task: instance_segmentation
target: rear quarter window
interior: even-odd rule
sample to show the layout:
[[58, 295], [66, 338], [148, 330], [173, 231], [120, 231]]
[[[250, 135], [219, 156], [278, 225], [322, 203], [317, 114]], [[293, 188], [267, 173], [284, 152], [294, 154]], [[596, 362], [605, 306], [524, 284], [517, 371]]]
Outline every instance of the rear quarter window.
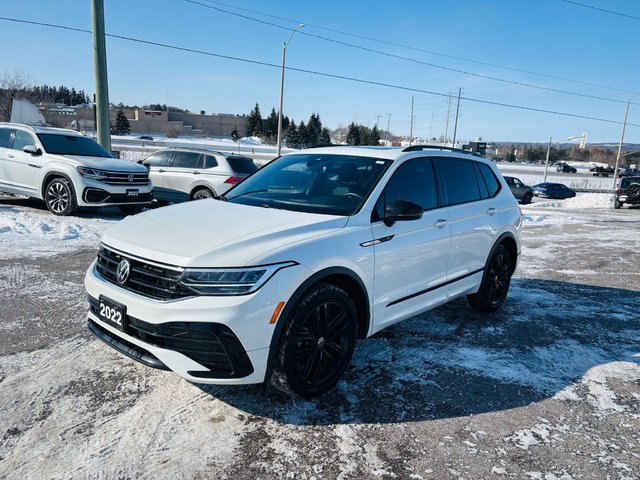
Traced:
[[482, 198], [478, 181], [473, 161], [469, 160], [454, 158], [441, 158], [437, 160], [438, 170], [442, 179], [446, 195], [448, 205], [454, 205], [476, 201]]
[[255, 164], [251, 158], [235, 156], [226, 157], [229, 164], [234, 173], [241, 174], [250, 174], [258, 170], [258, 168]]
[[[489, 197], [492, 197], [496, 195], [500, 189], [500, 184], [498, 180], [492, 170], [489, 166], [479, 162], [476, 162], [476, 166], [477, 165], [481, 174], [482, 179], [487, 189]], [[519, 187], [519, 182], [517, 179], [513, 178], [511, 180], [512, 184]]]

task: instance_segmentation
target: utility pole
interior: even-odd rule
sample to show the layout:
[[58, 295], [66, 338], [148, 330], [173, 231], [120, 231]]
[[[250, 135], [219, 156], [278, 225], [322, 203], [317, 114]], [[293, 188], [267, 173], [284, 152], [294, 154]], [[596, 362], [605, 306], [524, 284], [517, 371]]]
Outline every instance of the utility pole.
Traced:
[[409, 146], [411, 146], [412, 145], [413, 135], [414, 112], [414, 96], [412, 96], [411, 99], [411, 108], [410, 127], [410, 133]]
[[94, 55], [94, 72], [96, 99], [96, 119], [97, 141], [107, 151], [111, 152], [111, 144], [109, 120], [109, 102], [107, 72], [106, 51], [104, 16], [104, 0], [91, 0], [92, 22], [93, 47]]
[[445, 146], [449, 145], [448, 144], [448, 131], [450, 115], [451, 101], [451, 95], [449, 95], [448, 106], [445, 131], [444, 140]]
[[456, 113], [454, 130], [452, 146], [453, 147], [455, 148], [455, 146], [457, 131], [459, 112], [461, 93], [461, 88], [459, 87], [458, 97], [457, 102], [457, 106]]
[[547, 177], [548, 167], [550, 156], [550, 151], [552, 143], [552, 137], [550, 137], [550, 138], [546, 155], [545, 168], [543, 182], [544, 184], [547, 180]]
[[431, 139], [433, 138], [433, 128], [434, 118], [434, 114], [432, 111], [432, 116], [431, 120], [430, 129], [429, 139], [428, 143], [431, 143]]
[[378, 129], [379, 127], [379, 123], [380, 119], [382, 116], [383, 115], [380, 114], [376, 115], [377, 121], [376, 119], [376, 124], [375, 124]]
[[387, 137], [386, 140], [387, 144], [389, 142], [390, 130], [389, 132], [390, 126], [390, 119], [392, 114], [390, 113], [388, 113], [387, 131], [386, 136]]
[[625, 113], [621, 137], [617, 154], [616, 158], [616, 162], [614, 171], [613, 182], [613, 188], [615, 189], [618, 174], [619, 162], [621, 155], [621, 150], [623, 145], [628, 115], [630, 103], [630, 98], [628, 98]]

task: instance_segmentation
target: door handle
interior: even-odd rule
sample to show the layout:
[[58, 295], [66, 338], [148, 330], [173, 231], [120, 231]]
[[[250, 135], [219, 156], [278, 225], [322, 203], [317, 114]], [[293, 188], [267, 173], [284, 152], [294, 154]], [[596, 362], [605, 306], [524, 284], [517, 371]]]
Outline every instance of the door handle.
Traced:
[[448, 224], [448, 220], [444, 219], [438, 219], [434, 224], [435, 227], [438, 228], [442, 229], [443, 228]]
[[198, 171], [193, 171], [192, 173], [195, 175], [199, 175], [201, 173]]
[[163, 173], [166, 171], [164, 169], [160, 169], [159, 168], [158, 173]]
[[8, 155], [7, 153], [8, 158], [14, 158], [14, 155], [9, 153]]
[[490, 207], [487, 211], [488, 214], [490, 215], [494, 215], [496, 211], [496, 209], [492, 207]]

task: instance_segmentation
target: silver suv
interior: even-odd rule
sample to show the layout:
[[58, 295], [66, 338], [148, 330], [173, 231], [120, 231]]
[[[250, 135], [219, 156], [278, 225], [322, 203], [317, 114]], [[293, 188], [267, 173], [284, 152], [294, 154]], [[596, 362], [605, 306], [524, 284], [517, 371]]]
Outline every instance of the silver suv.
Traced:
[[216, 197], [223, 194], [246, 177], [258, 169], [251, 158], [239, 155], [201, 149], [182, 149], [170, 148], [153, 153], [140, 162], [149, 168], [151, 180], [156, 188], [155, 193], [156, 200], [170, 202], [178, 202]]
[[132, 162], [116, 159], [93, 140], [74, 131], [47, 127], [35, 127], [11, 123], [0, 123], [0, 191], [44, 200], [47, 208], [55, 215], [70, 215], [79, 207], [121, 206], [125, 210], [151, 203], [153, 190], [146, 168]]

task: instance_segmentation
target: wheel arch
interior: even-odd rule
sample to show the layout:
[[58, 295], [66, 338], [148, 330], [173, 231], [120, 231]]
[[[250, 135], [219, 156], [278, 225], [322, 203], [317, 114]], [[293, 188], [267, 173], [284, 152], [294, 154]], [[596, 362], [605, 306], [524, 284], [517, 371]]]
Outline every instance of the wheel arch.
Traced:
[[323, 283], [333, 285], [345, 291], [354, 302], [358, 318], [358, 338], [367, 338], [370, 326], [370, 304], [365, 285], [361, 278], [350, 269], [343, 267], [331, 267], [317, 272], [311, 276], [296, 289], [287, 302], [280, 315], [271, 340], [268, 361], [265, 376], [265, 381], [269, 380], [274, 367], [279, 343], [286, 320], [306, 292], [313, 286], [319, 283]]
[[189, 195], [189, 199], [193, 199], [194, 194], [198, 191], [204, 189], [209, 190], [215, 198], [217, 195], [217, 193], [215, 189], [211, 186], [207, 184], [200, 183], [192, 186]]
[[487, 259], [487, 267], [494, 252], [499, 245], [502, 245], [506, 247], [512, 259], [512, 269], [511, 274], [515, 270], [518, 254], [518, 247], [517, 242], [514, 236], [511, 232], [505, 232], [497, 239], [492, 248]]
[[47, 185], [55, 178], [62, 178], [66, 179], [69, 183], [72, 190], [77, 203], [79, 199], [74, 183], [70, 177], [65, 173], [58, 171], [53, 170], [48, 172], [44, 175], [41, 187], [41, 197], [44, 201], [45, 197]]

